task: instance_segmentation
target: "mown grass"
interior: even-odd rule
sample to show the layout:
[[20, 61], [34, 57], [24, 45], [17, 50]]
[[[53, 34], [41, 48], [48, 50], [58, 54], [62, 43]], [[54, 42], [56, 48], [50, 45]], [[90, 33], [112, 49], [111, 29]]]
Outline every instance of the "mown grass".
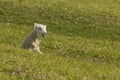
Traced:
[[[120, 29], [119, 25], [120, 25], [119, 5], [120, 1], [118, 0], [99, 0], [101, 1], [93, 0], [90, 1], [88, 0], [35, 0], [0, 0], [0, 57], [0, 80], [16, 80], [20, 79], [25, 80], [119, 80], [120, 76], [120, 68], [119, 70], [120, 65], [119, 60], [120, 62]], [[41, 45], [40, 46], [43, 53], [42, 55], [35, 52], [31, 52], [26, 50], [20, 49], [19, 47], [24, 38], [30, 33], [33, 28], [34, 21], [40, 23], [47, 24], [47, 28], [48, 32], [47, 36], [44, 38], [40, 38]]]

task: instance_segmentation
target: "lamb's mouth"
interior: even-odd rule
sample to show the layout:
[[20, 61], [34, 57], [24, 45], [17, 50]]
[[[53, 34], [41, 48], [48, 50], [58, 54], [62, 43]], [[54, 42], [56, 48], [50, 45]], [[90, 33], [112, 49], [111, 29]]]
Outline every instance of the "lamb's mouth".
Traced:
[[45, 37], [45, 34], [42, 34], [42, 37]]

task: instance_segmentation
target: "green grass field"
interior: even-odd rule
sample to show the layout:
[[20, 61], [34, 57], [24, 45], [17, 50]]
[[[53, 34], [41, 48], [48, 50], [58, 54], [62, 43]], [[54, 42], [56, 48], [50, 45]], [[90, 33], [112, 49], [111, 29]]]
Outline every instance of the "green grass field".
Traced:
[[[0, 80], [119, 80], [120, 78], [120, 9], [120, 0], [0, 0]], [[19, 48], [23, 40], [32, 30], [35, 22], [39, 23], [46, 24], [48, 33], [45, 38], [40, 38], [40, 44], [41, 50], [44, 54], [39, 54], [39, 53], [22, 49]]]

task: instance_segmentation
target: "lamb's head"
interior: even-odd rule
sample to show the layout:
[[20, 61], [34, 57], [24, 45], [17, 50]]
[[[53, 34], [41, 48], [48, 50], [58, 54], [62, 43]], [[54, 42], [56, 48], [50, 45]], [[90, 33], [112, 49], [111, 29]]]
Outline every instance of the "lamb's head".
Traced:
[[34, 24], [34, 28], [37, 32], [38, 37], [44, 37], [45, 35], [46, 33], [47, 35], [46, 26], [46, 25], [35, 23]]

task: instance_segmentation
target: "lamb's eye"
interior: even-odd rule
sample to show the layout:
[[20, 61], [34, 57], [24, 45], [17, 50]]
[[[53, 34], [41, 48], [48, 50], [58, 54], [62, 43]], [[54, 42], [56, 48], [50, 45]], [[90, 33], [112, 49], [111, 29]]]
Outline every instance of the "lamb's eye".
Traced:
[[41, 28], [38, 29], [41, 30]]

